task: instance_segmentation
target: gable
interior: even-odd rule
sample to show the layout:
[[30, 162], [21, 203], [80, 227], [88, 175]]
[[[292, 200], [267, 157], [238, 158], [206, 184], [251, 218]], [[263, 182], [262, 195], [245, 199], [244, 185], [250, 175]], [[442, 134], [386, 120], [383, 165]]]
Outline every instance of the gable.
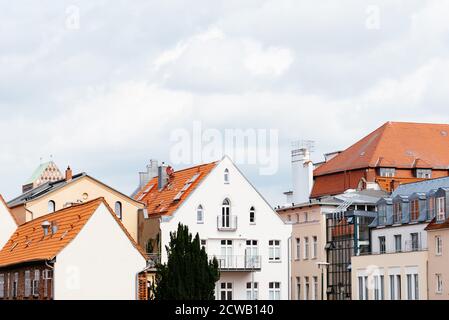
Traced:
[[17, 227], [17, 223], [15, 219], [9, 210], [2, 196], [0, 194], [0, 248], [2, 248], [6, 243], [10, 237]]

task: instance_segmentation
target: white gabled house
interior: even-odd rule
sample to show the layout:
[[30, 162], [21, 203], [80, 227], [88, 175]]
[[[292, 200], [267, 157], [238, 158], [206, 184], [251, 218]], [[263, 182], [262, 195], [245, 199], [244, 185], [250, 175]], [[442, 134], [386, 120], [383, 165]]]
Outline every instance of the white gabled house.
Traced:
[[202, 243], [210, 257], [216, 256], [220, 265], [221, 277], [216, 286], [216, 298], [220, 300], [277, 300], [289, 300], [289, 240], [291, 233], [291, 225], [285, 224], [279, 216], [236, 166], [227, 156], [220, 161], [174, 172], [170, 167], [159, 167], [158, 176], [151, 179], [134, 197], [147, 204], [148, 212], [142, 237], [146, 237], [149, 243], [159, 238], [163, 263], [167, 260], [167, 253], [165, 249], [170, 240], [170, 232], [176, 231], [179, 223], [186, 224], [193, 235], [199, 233]]
[[2, 248], [6, 242], [7, 242], [11, 235], [16, 229], [17, 227], [17, 223], [14, 217], [10, 211], [6, 203], [1, 195], [0, 196], [0, 248]]

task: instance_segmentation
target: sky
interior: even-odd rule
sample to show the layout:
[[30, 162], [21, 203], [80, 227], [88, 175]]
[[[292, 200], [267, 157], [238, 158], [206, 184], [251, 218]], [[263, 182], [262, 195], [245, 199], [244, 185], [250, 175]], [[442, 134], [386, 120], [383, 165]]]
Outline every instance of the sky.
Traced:
[[[0, 193], [8, 200], [20, 193], [21, 187], [41, 161], [54, 160], [62, 170], [69, 164], [75, 172], [85, 172], [128, 194], [136, 188], [139, 174], [151, 158], [170, 163], [174, 131], [180, 129], [190, 133], [198, 122], [203, 128], [223, 132], [228, 129], [276, 131], [278, 135], [279, 168], [271, 175], [260, 175], [260, 164], [241, 163], [241, 169], [273, 206], [284, 202], [283, 192], [291, 189], [290, 166], [291, 142], [299, 140], [314, 140], [313, 161], [321, 161], [324, 153], [344, 149], [387, 121], [404, 121], [449, 123], [448, 101], [449, 53], [449, 2], [444, 0], [395, 0], [379, 1], [350, 0], [334, 1], [270, 0], [180, 1], [175, 0], [89, 1], [0, 1]], [[172, 164], [177, 170], [188, 164]]]

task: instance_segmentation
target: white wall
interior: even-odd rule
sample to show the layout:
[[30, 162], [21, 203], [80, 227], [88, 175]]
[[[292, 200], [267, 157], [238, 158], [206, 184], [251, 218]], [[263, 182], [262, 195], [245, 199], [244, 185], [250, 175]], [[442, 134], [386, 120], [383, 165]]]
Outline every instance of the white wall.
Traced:
[[372, 253], [379, 253], [379, 243], [378, 236], [386, 236], [386, 249], [387, 253], [395, 251], [395, 235], [402, 235], [402, 250], [409, 250], [410, 244], [406, 247], [406, 242], [410, 243], [411, 239], [411, 233], [419, 233], [420, 248], [427, 249], [427, 232], [424, 230], [428, 223], [422, 223], [418, 224], [410, 224], [393, 227], [373, 229], [372, 234]]
[[15, 230], [16, 230], [17, 226], [8, 209], [0, 197], [0, 249], [3, 248], [3, 247], [12, 235]]
[[[238, 170], [228, 158], [224, 158], [210, 174], [184, 202], [169, 222], [161, 222], [163, 257], [164, 262], [167, 258], [165, 247], [169, 241], [169, 232], [176, 230], [179, 222], [189, 226], [189, 230], [195, 235], [198, 231], [201, 239], [207, 240], [207, 250], [209, 255], [221, 255], [221, 240], [234, 240], [233, 255], [245, 256], [246, 240], [258, 240], [259, 253], [262, 257], [262, 272], [254, 272], [254, 281], [259, 283], [259, 299], [268, 299], [268, 288], [269, 282], [281, 282], [281, 299], [285, 300], [289, 298], [288, 292], [289, 280], [289, 247], [288, 240], [291, 234], [291, 226], [285, 224], [277, 214], [265, 201]], [[251, 282], [251, 272], [223, 272], [221, 281], [234, 282], [234, 299], [246, 299], [246, 282]], [[238, 227], [236, 231], [230, 232], [217, 230], [217, 216], [221, 214], [222, 203], [225, 198], [229, 198], [231, 202], [231, 214], [238, 216]], [[268, 240], [281, 240], [281, 258], [282, 262], [274, 263], [268, 261]], [[198, 224], [196, 220], [197, 207], [202, 204], [205, 214], [204, 224]], [[249, 210], [253, 205], [256, 210], [256, 225], [251, 225], [249, 221]], [[225, 185], [223, 175], [226, 168], [230, 171], [230, 183]]]
[[146, 261], [134, 246], [107, 209], [102, 203], [97, 210], [77, 236], [57, 257], [55, 268], [55, 300], [96, 300], [100, 299], [113, 300], [132, 300], [137, 298], [137, 274], [146, 267]]

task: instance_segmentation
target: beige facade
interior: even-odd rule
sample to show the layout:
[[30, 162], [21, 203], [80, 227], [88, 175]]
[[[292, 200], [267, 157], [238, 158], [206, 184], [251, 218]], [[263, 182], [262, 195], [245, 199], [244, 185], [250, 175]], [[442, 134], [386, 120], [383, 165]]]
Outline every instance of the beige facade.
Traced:
[[326, 299], [326, 288], [322, 294], [322, 278], [324, 284], [323, 288], [327, 287], [327, 275], [326, 266], [321, 263], [327, 263], [325, 247], [326, 243], [326, 229], [325, 212], [329, 212], [335, 208], [335, 206], [324, 206], [320, 204], [312, 204], [308, 205], [301, 205], [293, 207], [280, 209], [278, 212], [284, 221], [292, 224], [291, 251], [291, 296], [292, 300], [317, 300]]
[[435, 230], [427, 230], [428, 242], [429, 249], [428, 254], [428, 276], [429, 300], [449, 300], [449, 245], [449, 229], [439, 229]]
[[92, 178], [86, 175], [70, 181], [62, 187], [50, 192], [44, 194], [24, 203], [15, 206], [10, 208], [12, 213], [20, 224], [27, 222], [49, 213], [50, 208], [49, 204], [51, 201], [54, 205], [54, 211], [62, 209], [69, 204], [74, 203], [81, 203], [101, 197], [103, 197], [112, 210], [116, 212], [116, 203], [119, 202], [121, 204], [122, 222], [135, 241], [138, 242], [138, 219], [139, 209], [143, 209], [144, 205]]
[[427, 274], [428, 252], [424, 250], [419, 251], [379, 254], [374, 254], [362, 256], [355, 256], [351, 258], [352, 272], [352, 300], [427, 300]]

